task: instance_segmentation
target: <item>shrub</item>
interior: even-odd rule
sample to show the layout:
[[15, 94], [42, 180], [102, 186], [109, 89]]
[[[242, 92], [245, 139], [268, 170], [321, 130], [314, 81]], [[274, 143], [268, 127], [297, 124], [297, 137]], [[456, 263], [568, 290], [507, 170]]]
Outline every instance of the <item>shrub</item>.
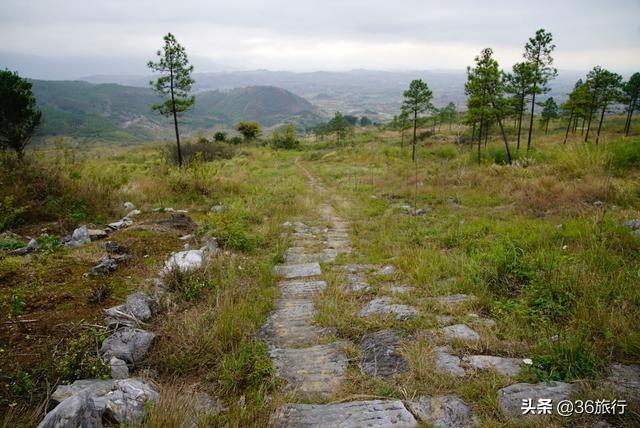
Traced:
[[5, 196], [4, 199], [0, 199], [0, 231], [2, 231], [9, 227], [14, 226], [20, 215], [26, 211], [26, 207], [15, 207], [14, 200], [13, 196]]
[[[182, 151], [183, 161], [187, 164], [191, 163], [196, 159], [207, 162], [222, 159], [230, 159], [235, 155], [234, 151], [229, 145], [220, 143], [211, 142], [208, 140], [203, 138], [195, 142], [187, 143], [182, 146]], [[170, 145], [168, 148], [171, 159], [174, 163], [178, 163], [178, 158], [177, 147]]]
[[288, 150], [295, 149], [299, 148], [300, 144], [299, 140], [297, 139], [297, 135], [295, 127], [291, 124], [287, 124], [275, 131], [274, 132], [271, 137], [271, 146], [276, 149], [283, 149]]
[[604, 362], [599, 359], [589, 340], [583, 340], [576, 337], [570, 338], [562, 338], [555, 342], [543, 345], [533, 356], [533, 365], [531, 369], [540, 380], [569, 381], [595, 377], [602, 369]]
[[220, 371], [218, 375], [218, 381], [223, 395], [227, 395], [231, 393], [240, 393], [250, 390], [266, 389], [268, 391], [272, 389], [274, 384], [274, 370], [271, 362], [267, 354], [267, 346], [262, 342], [252, 341], [250, 342], [242, 342], [236, 351], [230, 354], [224, 355], [220, 363]]
[[612, 167], [621, 171], [635, 169], [640, 169], [640, 138], [628, 141], [621, 140], [613, 142], [609, 145], [609, 153]]
[[534, 276], [534, 270], [529, 264], [526, 258], [524, 249], [512, 242], [507, 242], [502, 245], [496, 246], [493, 252], [489, 257], [489, 266], [486, 272], [486, 281], [490, 289], [495, 293], [499, 295], [514, 295], [519, 293], [522, 287], [530, 282]]
[[94, 379], [99, 378], [108, 379], [110, 374], [110, 365], [99, 357], [96, 350], [98, 349], [105, 338], [104, 333], [100, 333], [93, 329], [89, 329], [84, 331], [76, 338], [69, 341], [65, 354], [59, 359], [58, 369], [60, 373], [60, 377], [63, 382], [71, 382], [77, 379], [90, 378]]
[[256, 122], [250, 122], [238, 122], [236, 125], [236, 130], [241, 133], [244, 137], [246, 141], [251, 141], [259, 137], [262, 132], [260, 124]]
[[227, 134], [228, 133], [223, 131], [219, 131], [214, 133], [214, 141], [217, 142], [225, 142], [226, 140]]
[[235, 145], [241, 144], [243, 141], [243, 139], [242, 138], [238, 136], [233, 136], [229, 141], [230, 144]]

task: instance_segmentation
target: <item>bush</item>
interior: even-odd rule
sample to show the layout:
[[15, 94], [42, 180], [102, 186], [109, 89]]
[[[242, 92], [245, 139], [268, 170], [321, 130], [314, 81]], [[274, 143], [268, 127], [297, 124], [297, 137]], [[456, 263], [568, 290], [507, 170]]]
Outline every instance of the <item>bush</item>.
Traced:
[[260, 124], [256, 122], [238, 122], [236, 125], [236, 130], [241, 133], [244, 137], [246, 141], [251, 141], [259, 137], [262, 132]]
[[214, 133], [214, 141], [217, 142], [224, 142], [226, 141], [227, 133], [222, 131], [219, 131]]
[[[235, 155], [233, 148], [226, 144], [211, 142], [207, 139], [201, 138], [200, 140], [182, 145], [181, 148], [183, 159], [186, 165], [197, 159], [205, 162], [223, 159], [230, 159]], [[178, 160], [177, 146], [171, 144], [168, 148], [170, 155], [172, 161], [177, 164]]]
[[489, 266], [486, 272], [486, 280], [487, 284], [492, 291], [499, 295], [514, 295], [518, 294], [523, 286], [529, 284], [534, 276], [534, 270], [527, 261], [524, 249], [512, 242], [507, 242], [500, 246], [496, 246], [493, 252], [489, 257]]
[[233, 136], [229, 141], [230, 144], [235, 145], [241, 144], [243, 141], [243, 139], [242, 138], [238, 136]]
[[634, 169], [640, 169], [640, 139], [636, 139], [628, 141], [622, 140], [612, 142], [609, 146], [609, 151], [612, 167], [618, 170], [622, 171]]
[[14, 200], [13, 196], [5, 196], [4, 199], [0, 199], [0, 231], [2, 231], [9, 227], [14, 226], [21, 214], [22, 214], [26, 211], [26, 207], [16, 207], [14, 204]]
[[295, 149], [299, 148], [300, 144], [299, 140], [297, 139], [297, 135], [295, 127], [291, 124], [287, 124], [275, 131], [274, 132], [271, 137], [271, 146], [276, 149], [283, 149], [288, 150]]
[[240, 393], [250, 390], [266, 389], [266, 391], [270, 391], [273, 387], [275, 383], [274, 377], [275, 371], [267, 353], [267, 346], [262, 342], [253, 341], [251, 342], [242, 342], [236, 351], [230, 354], [224, 355], [220, 364], [220, 371], [218, 381], [222, 392], [225, 396], [231, 393]]
[[98, 349], [105, 338], [104, 333], [99, 333], [94, 329], [88, 329], [80, 334], [77, 338], [71, 340], [68, 344], [65, 355], [59, 361], [58, 369], [60, 373], [60, 377], [63, 382], [72, 382], [77, 379], [91, 378], [95, 379], [97, 378], [108, 379], [110, 375], [110, 365], [99, 357], [96, 350]]
[[540, 380], [549, 381], [570, 381], [588, 378], [594, 378], [602, 369], [604, 362], [599, 359], [589, 340], [582, 340], [576, 337], [565, 339], [562, 338], [553, 343], [544, 345], [533, 355], [533, 365], [531, 369]]

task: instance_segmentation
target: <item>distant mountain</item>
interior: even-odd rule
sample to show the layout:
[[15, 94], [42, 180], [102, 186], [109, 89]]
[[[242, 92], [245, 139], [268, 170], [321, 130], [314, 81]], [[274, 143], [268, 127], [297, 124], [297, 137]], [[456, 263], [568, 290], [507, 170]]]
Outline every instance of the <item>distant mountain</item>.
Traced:
[[[461, 109], [465, 106], [464, 84], [466, 80], [466, 73], [462, 70], [385, 71], [369, 70], [355, 70], [343, 72], [298, 72], [256, 70], [254, 71], [231, 71], [194, 74], [195, 89], [199, 91], [214, 90], [223, 90], [254, 85], [273, 85], [287, 90], [312, 102], [328, 115], [338, 110], [355, 115], [366, 115], [375, 120], [386, 120], [397, 114], [402, 100], [402, 93], [408, 86], [411, 80], [419, 78], [427, 81], [434, 95], [433, 103], [437, 108], [453, 102]], [[580, 76], [578, 72], [561, 71], [559, 76], [551, 84], [552, 89], [551, 94], [561, 101]], [[97, 83], [113, 82], [130, 84], [136, 86], [148, 86], [149, 76], [104, 76], [89, 76], [85, 80]]]
[[[150, 140], [171, 134], [171, 121], [150, 110], [152, 105], [160, 101], [155, 93], [148, 88], [108, 84], [96, 84], [80, 81], [51, 81], [33, 80], [33, 89], [39, 106], [43, 112], [43, 123], [39, 130], [39, 136], [67, 135], [82, 138], [112, 140]], [[184, 114], [181, 120], [182, 129], [187, 132], [199, 129], [209, 129], [217, 125], [233, 126], [239, 120], [254, 120], [266, 127], [289, 121], [301, 127], [316, 123], [323, 118], [310, 102], [283, 89], [270, 86], [254, 86], [224, 91], [202, 91], [197, 94], [194, 109]]]

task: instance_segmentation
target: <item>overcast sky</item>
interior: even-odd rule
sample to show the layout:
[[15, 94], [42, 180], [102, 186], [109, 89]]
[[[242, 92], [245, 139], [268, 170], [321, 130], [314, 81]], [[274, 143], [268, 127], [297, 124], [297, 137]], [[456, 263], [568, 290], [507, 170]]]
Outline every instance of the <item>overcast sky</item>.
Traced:
[[516, 1], [344, 0], [178, 0], [0, 0], [0, 68], [8, 67], [34, 77], [69, 78], [92, 74], [145, 74], [145, 64], [162, 44], [162, 36], [170, 30], [185, 47], [198, 71], [214, 71], [224, 69], [262, 69], [304, 71], [319, 70], [346, 70], [360, 68], [390, 70], [415, 69], [463, 69], [483, 47], [492, 47], [501, 65], [506, 68], [520, 59], [524, 43], [540, 27], [552, 31], [557, 48], [554, 55], [558, 69], [586, 70], [598, 64], [619, 72], [640, 71], [640, 0], [560, 0]]

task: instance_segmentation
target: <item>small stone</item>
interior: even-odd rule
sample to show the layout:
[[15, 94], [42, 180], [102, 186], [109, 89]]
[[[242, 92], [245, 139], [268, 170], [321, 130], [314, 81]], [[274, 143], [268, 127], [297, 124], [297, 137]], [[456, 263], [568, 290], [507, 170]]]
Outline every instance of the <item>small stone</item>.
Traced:
[[435, 317], [436, 321], [440, 324], [451, 324], [451, 322], [453, 322], [455, 318], [453, 316], [445, 315], [435, 315]]
[[394, 267], [390, 265], [386, 265], [376, 272], [377, 275], [390, 275], [394, 273], [395, 272], [395, 268]]
[[435, 367], [437, 372], [447, 374], [458, 377], [461, 377], [465, 375], [465, 370], [460, 366], [461, 361], [459, 357], [456, 356], [449, 353], [449, 347], [437, 347], [435, 350]]
[[640, 365], [633, 365], [613, 364], [610, 369], [610, 373], [605, 380], [606, 385], [618, 393], [635, 401], [640, 401]]
[[506, 376], [514, 377], [518, 375], [524, 362], [522, 359], [514, 358], [507, 358], [485, 355], [475, 355], [463, 357], [463, 362], [478, 370], [494, 370], [500, 374]]
[[397, 294], [405, 294], [414, 290], [414, 288], [409, 286], [408, 286], [387, 285], [382, 287], [383, 290], [390, 293]]
[[129, 202], [125, 202], [123, 205], [125, 210], [129, 211], [135, 209], [135, 205], [133, 203]]
[[274, 428], [297, 427], [339, 427], [350, 428], [363, 427], [382, 428], [386, 427], [409, 428], [417, 427], [418, 424], [414, 417], [400, 400], [372, 400], [370, 401], [356, 401], [333, 404], [286, 404], [275, 411], [269, 422], [269, 426]]
[[111, 357], [110, 361], [111, 371], [111, 379], [125, 379], [129, 377], [129, 370], [126, 362], [116, 357]]
[[478, 426], [479, 422], [472, 412], [468, 405], [458, 397], [449, 395], [437, 397], [425, 396], [420, 396], [417, 401], [413, 401], [408, 403], [409, 408], [416, 417], [423, 422], [437, 428], [469, 428]]
[[368, 283], [365, 280], [363, 275], [358, 273], [359, 274], [353, 274], [349, 273], [347, 276], [347, 289], [352, 292], [364, 292], [369, 291], [370, 287]]
[[208, 237], [203, 243], [204, 245], [199, 249], [202, 251], [206, 253], [211, 253], [211, 254], [215, 253], [219, 251], [219, 246], [216, 238], [214, 237]]
[[165, 264], [161, 274], [166, 274], [173, 269], [176, 269], [181, 272], [187, 272], [201, 268], [204, 261], [204, 252], [201, 250], [186, 250], [173, 254]]
[[279, 265], [274, 268], [275, 273], [280, 276], [286, 279], [289, 279], [301, 277], [306, 277], [317, 276], [321, 274], [321, 269], [319, 263], [315, 262], [311, 263], [288, 265]]
[[135, 209], [131, 211], [125, 216], [125, 218], [130, 219], [141, 214], [142, 212], [141, 210]]
[[469, 341], [476, 341], [480, 340], [479, 334], [467, 326], [463, 324], [457, 324], [441, 328], [440, 331], [445, 337], [449, 339]]
[[226, 208], [222, 205], [216, 204], [218, 205], [213, 205], [210, 210], [211, 212], [220, 213], [224, 211], [225, 209]]
[[72, 248], [76, 248], [90, 242], [91, 240], [88, 229], [84, 226], [82, 226], [76, 229], [75, 229], [71, 236], [71, 240], [66, 243], [67, 247]]
[[39, 249], [39, 245], [36, 239], [30, 239], [27, 245], [23, 247], [17, 249], [13, 251], [14, 254], [19, 255], [25, 255], [30, 253]]
[[133, 223], [133, 221], [126, 217], [124, 217], [124, 218], [118, 221], [108, 224], [107, 227], [113, 230], [117, 230], [131, 226]]
[[97, 265], [92, 268], [90, 272], [87, 273], [88, 276], [103, 276], [115, 271], [119, 265], [125, 262], [132, 257], [128, 255], [105, 255], [100, 261]]
[[635, 231], [640, 230], [640, 219], [633, 219], [626, 222], [625, 221], [625, 225], [629, 227], [631, 230]]
[[139, 363], [144, 360], [154, 338], [156, 334], [143, 330], [126, 327], [118, 330], [104, 340], [100, 349], [100, 354], [103, 359], [109, 359], [114, 356], [126, 362], [129, 366], [134, 367]]
[[140, 322], [145, 322], [150, 319], [152, 314], [150, 306], [150, 298], [145, 294], [141, 292], [136, 292], [127, 297], [125, 304], [106, 309], [107, 320], [110, 327], [126, 326], [131, 327], [137, 327]]
[[145, 382], [139, 379], [129, 378], [115, 381], [112, 390], [105, 395], [106, 409], [105, 416], [121, 425], [137, 425], [141, 424], [148, 408], [156, 404], [159, 398], [158, 392]]
[[192, 234], [188, 234], [183, 236], [182, 236], [177, 239], [184, 241], [185, 241], [189, 240], [193, 238], [193, 236]]
[[593, 205], [597, 207], [603, 206], [605, 203], [602, 201], [598, 200], [594, 202], [593, 201]]
[[574, 389], [573, 385], [562, 382], [552, 382], [548, 383], [542, 382], [537, 384], [519, 383], [498, 390], [498, 403], [502, 411], [507, 415], [513, 417], [523, 417], [522, 406], [523, 400], [532, 400], [533, 403], [537, 403], [539, 399], [544, 399], [551, 400], [555, 414], [555, 407], [559, 401], [568, 399]]
[[359, 317], [366, 317], [374, 315], [379, 315], [383, 316], [393, 314], [397, 320], [404, 320], [417, 317], [418, 313], [417, 308], [402, 304], [393, 304], [391, 297], [381, 297], [373, 300], [366, 304], [360, 312]]
[[392, 330], [384, 330], [365, 335], [362, 341], [362, 351], [363, 357], [360, 365], [361, 371], [365, 374], [375, 377], [388, 377], [394, 374], [406, 371], [409, 367], [408, 362], [399, 351], [400, 337]]

